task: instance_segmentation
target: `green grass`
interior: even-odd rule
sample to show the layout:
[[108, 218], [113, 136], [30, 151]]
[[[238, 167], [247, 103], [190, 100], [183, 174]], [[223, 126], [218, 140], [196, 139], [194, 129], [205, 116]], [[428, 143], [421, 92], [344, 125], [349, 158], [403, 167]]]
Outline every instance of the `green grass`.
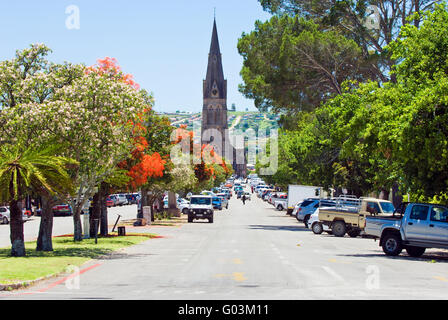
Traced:
[[149, 234], [147, 235], [130, 235], [123, 237], [115, 237], [99, 238], [96, 245], [94, 239], [90, 239], [77, 243], [73, 242], [73, 237], [59, 237], [53, 239], [53, 252], [35, 252], [36, 242], [26, 242], [26, 257], [16, 258], [10, 256], [10, 248], [0, 248], [0, 284], [6, 284], [21, 283], [26, 281], [30, 281], [60, 273], [65, 272], [68, 266], [79, 266], [90, 260], [112, 252], [122, 248], [128, 247], [142, 242], [156, 236]]

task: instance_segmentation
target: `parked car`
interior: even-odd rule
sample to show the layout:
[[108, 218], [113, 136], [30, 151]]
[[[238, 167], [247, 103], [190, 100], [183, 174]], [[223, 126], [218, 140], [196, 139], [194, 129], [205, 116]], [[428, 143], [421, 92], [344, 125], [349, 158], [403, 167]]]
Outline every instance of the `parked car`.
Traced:
[[127, 205], [128, 203], [128, 202], [127, 198], [125, 194], [118, 194], [117, 197], [118, 200], [116, 205], [120, 206]]
[[8, 207], [0, 207], [0, 224], [9, 224], [10, 218], [10, 211]]
[[190, 201], [186, 200], [187, 199], [183, 199], [179, 202], [178, 203], [178, 207], [180, 211], [184, 214], [188, 214], [189, 210]]
[[330, 207], [321, 207], [319, 211], [319, 220], [324, 224], [330, 227], [336, 237], [343, 237], [346, 233], [351, 237], [357, 237], [363, 232], [366, 224], [366, 217], [372, 215], [387, 215], [394, 212], [394, 206], [390, 201], [371, 198], [364, 198], [358, 199], [351, 197], [341, 197], [336, 200], [336, 206]]
[[319, 219], [319, 208], [317, 208], [317, 210], [312, 214], [311, 215], [308, 221], [308, 224], [313, 233], [319, 235], [323, 233], [324, 232], [326, 232], [330, 234], [332, 233], [331, 229], [327, 226], [322, 224], [322, 223]]
[[113, 202], [113, 206], [117, 206], [119, 201], [118, 198], [118, 196], [114, 194], [112, 195], [109, 196], [109, 197]]
[[267, 201], [269, 196], [271, 196], [269, 195], [277, 190], [274, 189], [267, 189], [263, 191], [262, 196], [261, 195], [262, 200]]
[[280, 199], [287, 199], [287, 194], [285, 193], [273, 192], [275, 193], [271, 193], [267, 200], [268, 202], [269, 203], [273, 205], [275, 201], [275, 200]]
[[[10, 222], [10, 211], [9, 207], [5, 206], [1, 206], [3, 207], [0, 207], [0, 224], [9, 224]], [[28, 221], [30, 217], [29, 214], [26, 209], [23, 209], [22, 212], [23, 213], [22, 217], [24, 222]]]
[[230, 200], [233, 195], [231, 189], [227, 188], [223, 188], [222, 192], [226, 194], [227, 199]]
[[282, 211], [288, 207], [288, 199], [282, 198], [278, 198], [278, 199], [274, 201], [274, 206], [278, 211]]
[[205, 190], [201, 192], [201, 195], [205, 195], [213, 197], [217, 195], [214, 193], [215, 192]]
[[228, 209], [229, 203], [228, 198], [228, 194], [226, 193], [220, 193], [216, 195], [222, 199], [222, 207]]
[[403, 203], [389, 216], [366, 216], [365, 234], [380, 239], [379, 244], [382, 248], [385, 254], [389, 256], [398, 256], [404, 248], [411, 257], [419, 257], [423, 255], [427, 248], [439, 248], [448, 249], [448, 207], [436, 204], [416, 203]]
[[106, 199], [106, 205], [107, 207], [111, 207], [115, 206], [115, 202], [109, 195]]
[[336, 201], [333, 201], [329, 199], [319, 199], [309, 198], [311, 199], [306, 199], [302, 202], [300, 206], [296, 207], [293, 212], [293, 213], [298, 221], [304, 223], [306, 228], [310, 227], [308, 221], [311, 215], [320, 207], [335, 207], [336, 205]]
[[126, 194], [126, 196], [128, 204], [137, 204], [138, 202], [139, 195], [138, 193], [135, 193], [131, 194]]
[[222, 202], [222, 198], [218, 196], [214, 196], [212, 199], [213, 208], [218, 210], [222, 210], [223, 209]]
[[73, 214], [73, 212], [71, 206], [67, 204], [59, 204], [61, 205], [57, 205], [52, 208], [54, 216], [72, 216]]

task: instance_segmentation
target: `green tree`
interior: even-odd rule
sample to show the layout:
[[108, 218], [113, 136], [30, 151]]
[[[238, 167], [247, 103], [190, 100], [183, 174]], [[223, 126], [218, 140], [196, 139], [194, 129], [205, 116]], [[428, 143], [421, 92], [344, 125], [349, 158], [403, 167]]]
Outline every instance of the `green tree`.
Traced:
[[[25, 256], [25, 250], [22, 213], [19, 203], [26, 195], [34, 192], [41, 195], [64, 193], [70, 193], [73, 188], [72, 180], [67, 172], [67, 165], [76, 163], [75, 161], [67, 158], [53, 156], [54, 152], [54, 148], [41, 149], [36, 147], [24, 149], [19, 145], [12, 146], [4, 145], [0, 148], [0, 201], [9, 201], [11, 216], [10, 230], [11, 234], [11, 255], [18, 257]], [[51, 229], [46, 231], [43, 227], [42, 232], [46, 234], [40, 234], [41, 239], [46, 244], [51, 241]]]
[[311, 111], [322, 102], [335, 95], [341, 93], [342, 82], [348, 79], [364, 79], [363, 73], [360, 67], [360, 56], [361, 52], [354, 40], [348, 39], [336, 31], [321, 30], [316, 23], [300, 18], [285, 16], [275, 16], [265, 23], [256, 21], [255, 30], [249, 34], [243, 34], [238, 43], [238, 49], [244, 60], [243, 67], [241, 73], [244, 83], [240, 86], [240, 90], [247, 98], [254, 99], [256, 107], [263, 111], [273, 107], [275, 112], [284, 112], [289, 116], [301, 111]]
[[264, 9], [274, 14], [280, 15], [285, 14], [302, 17], [313, 20], [326, 30], [338, 30], [349, 39], [353, 39], [361, 49], [365, 68], [371, 79], [384, 82], [389, 80], [389, 72], [395, 62], [388, 53], [385, 47], [397, 39], [401, 26], [411, 23], [418, 28], [422, 19], [418, 16], [413, 16], [414, 13], [419, 13], [433, 9], [435, 4], [443, 1], [425, 0], [345, 0], [334, 1], [294, 0], [259, 0]]

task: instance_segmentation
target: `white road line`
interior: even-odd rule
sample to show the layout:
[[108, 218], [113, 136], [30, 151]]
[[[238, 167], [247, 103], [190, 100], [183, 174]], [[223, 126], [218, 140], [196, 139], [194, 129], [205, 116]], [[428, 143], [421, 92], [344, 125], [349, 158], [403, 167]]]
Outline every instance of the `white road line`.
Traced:
[[345, 282], [345, 280], [333, 270], [329, 267], [325, 266], [321, 267], [329, 274], [334, 278], [339, 281], [344, 282]]

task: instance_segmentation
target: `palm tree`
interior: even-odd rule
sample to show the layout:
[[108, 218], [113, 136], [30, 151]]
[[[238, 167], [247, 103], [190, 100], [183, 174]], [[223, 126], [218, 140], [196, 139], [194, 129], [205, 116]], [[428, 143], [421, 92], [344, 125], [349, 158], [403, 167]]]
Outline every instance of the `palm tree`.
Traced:
[[66, 170], [68, 164], [76, 164], [76, 161], [64, 157], [54, 156], [56, 147], [42, 148], [22, 148], [21, 145], [5, 145], [0, 147], [0, 202], [9, 202], [11, 218], [10, 221], [11, 255], [17, 257], [21, 257], [26, 255], [25, 251], [23, 225], [22, 213], [19, 206], [19, 202], [28, 194], [34, 193], [45, 196], [61, 193], [66, 194], [72, 190], [72, 181]]

